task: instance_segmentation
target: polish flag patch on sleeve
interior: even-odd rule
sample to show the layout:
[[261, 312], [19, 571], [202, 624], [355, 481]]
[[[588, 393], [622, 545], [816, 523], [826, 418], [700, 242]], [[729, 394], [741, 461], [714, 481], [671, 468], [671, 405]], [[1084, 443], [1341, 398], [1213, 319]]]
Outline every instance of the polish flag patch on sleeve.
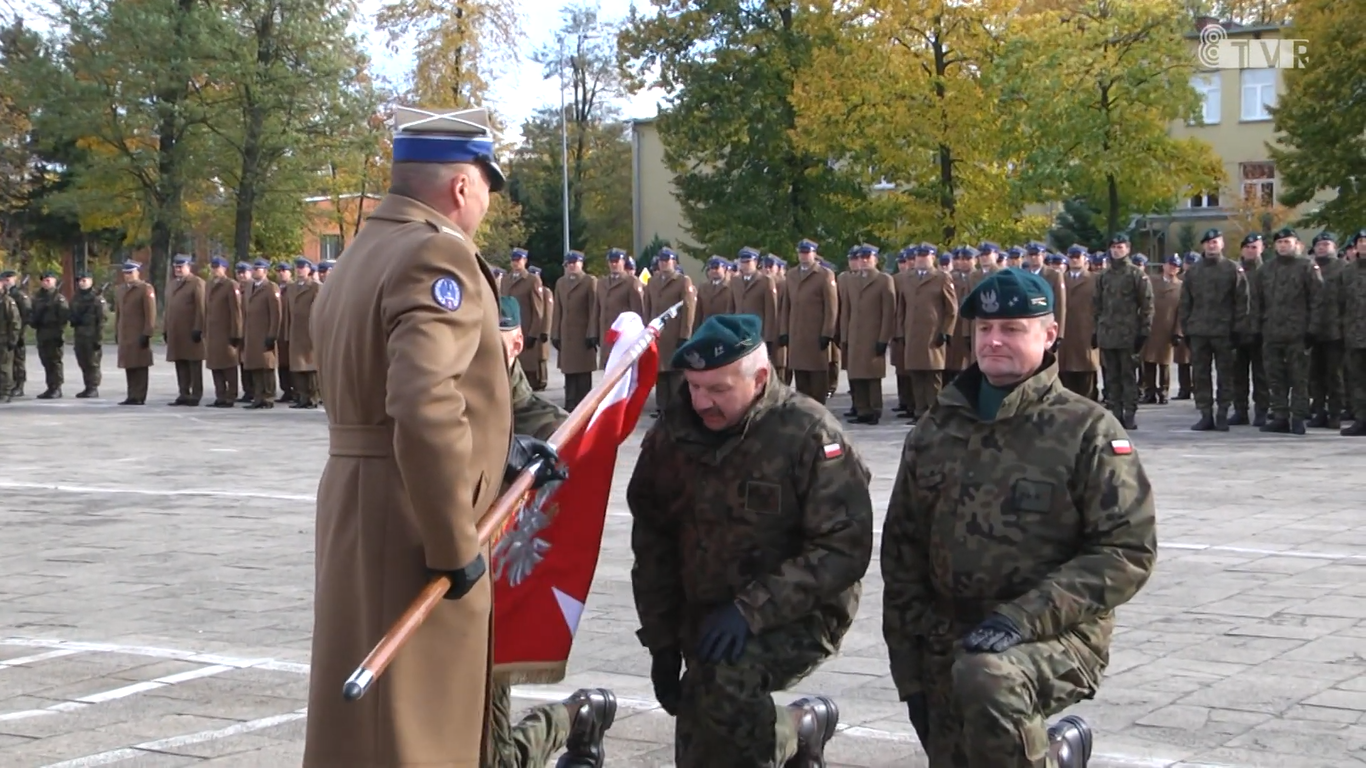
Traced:
[[831, 443], [823, 446], [823, 455], [825, 459], [830, 460], [841, 457], [844, 453], [842, 445], [839, 443]]
[[1121, 456], [1127, 455], [1131, 455], [1133, 451], [1132, 443], [1128, 439], [1110, 440], [1110, 447], [1113, 454]]

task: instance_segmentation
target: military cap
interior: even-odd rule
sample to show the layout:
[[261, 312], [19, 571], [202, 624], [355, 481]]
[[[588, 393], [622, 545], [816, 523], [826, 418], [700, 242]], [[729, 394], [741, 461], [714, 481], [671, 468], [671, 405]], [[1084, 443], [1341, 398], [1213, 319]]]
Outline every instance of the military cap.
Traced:
[[406, 162], [425, 163], [475, 163], [487, 173], [491, 192], [500, 192], [506, 184], [506, 177], [496, 160], [493, 136], [486, 108], [445, 111], [433, 111], [401, 106], [395, 109], [395, 134], [393, 140], [393, 162], [398, 163]]
[[571, 250], [563, 257], [563, 263], [583, 262], [584, 258], [584, 254], [580, 251], [576, 250]]
[[1022, 258], [1024, 254], [1024, 249], [1018, 246], [1012, 246], [1006, 251], [1007, 258]]
[[1103, 252], [1096, 252], [1089, 257], [1092, 264], [1103, 264], [1108, 260], [1108, 256]]
[[726, 268], [726, 260], [718, 255], [714, 255], [707, 261], [707, 266], [709, 269], [718, 268]]
[[288, 271], [292, 271], [292, 266], [289, 262], [282, 261], [275, 264], [274, 268], [276, 272]]
[[1018, 268], [1007, 268], [992, 273], [980, 282], [965, 298], [960, 309], [960, 317], [968, 319], [1016, 319], [1043, 316], [1053, 312], [1054, 298], [1052, 289], [1043, 277]]
[[1351, 240], [1347, 245], [1354, 245], [1357, 241], [1361, 239], [1366, 238], [1366, 229], [1359, 230], [1353, 235]]
[[60, 273], [54, 270], [49, 269], [42, 272], [40, 277], [44, 279], [49, 278], [53, 278], [55, 279], [60, 277]]
[[193, 260], [192, 256], [185, 254], [178, 254], [173, 257], [172, 264], [179, 266], [187, 266], [191, 264]]
[[1129, 243], [1130, 240], [1127, 234], [1122, 232], [1118, 232], [1111, 236], [1109, 243], [1110, 245], [1125, 244]]
[[1133, 264], [1137, 266], [1143, 266], [1147, 264], [1148, 260], [1144, 254], [1140, 253], [1137, 253], [1132, 255], [1130, 259]]
[[607, 259], [610, 261], [622, 260], [626, 255], [625, 251], [619, 248], [610, 248], [607, 254]]
[[909, 261], [913, 256], [913, 248], [909, 247], [904, 247], [897, 253], [896, 260], [899, 263]]
[[925, 254], [933, 256], [938, 254], [938, 249], [936, 245], [928, 243], [923, 243], [919, 246]]
[[812, 240], [806, 239], [802, 239], [797, 245], [797, 251], [816, 251], [818, 248], [818, 244]]
[[1263, 242], [1264, 239], [1261, 233], [1252, 232], [1248, 234], [1242, 239], [1241, 246], [1245, 247], [1257, 242]]
[[1288, 226], [1276, 231], [1273, 236], [1273, 240], [1278, 240], [1290, 238], [1298, 239], [1298, 235], [1295, 229]]
[[1086, 256], [1088, 253], [1086, 248], [1079, 244], [1074, 244], [1067, 249], [1067, 255], [1070, 256], [1078, 256], [1076, 255]]
[[879, 250], [876, 246], [868, 244], [859, 244], [855, 249], [856, 254], [862, 257], [878, 256]]
[[737, 254], [737, 259], [740, 261], [749, 261], [757, 259], [759, 256], [759, 252], [755, 249], [746, 245], [745, 247], [740, 248]]
[[221, 267], [226, 268], [229, 266], [229, 262], [225, 259], [221, 257], [212, 257], [210, 260], [210, 267]]
[[835, 267], [833, 263], [827, 260], [821, 259], [819, 261], [820, 265], [829, 270], [833, 271]]
[[1316, 245], [1320, 242], [1337, 242], [1337, 236], [1330, 231], [1324, 230], [1317, 234], [1313, 239], [1311, 245]]
[[1046, 252], [1046, 246], [1036, 241], [1032, 241], [1026, 244], [1025, 251], [1027, 254], [1032, 255]]
[[304, 257], [301, 256], [294, 259], [294, 266], [298, 269], [308, 268], [310, 270], [314, 268], [314, 264], [311, 261]]
[[1168, 265], [1177, 266], [1181, 266], [1183, 262], [1181, 256], [1178, 254], [1172, 254], [1164, 261]]
[[673, 356], [671, 363], [673, 368], [685, 370], [712, 370], [734, 362], [762, 347], [762, 321], [760, 317], [750, 314], [724, 314], [709, 316], [693, 333], [690, 339], [679, 346]]
[[940, 265], [946, 265], [951, 263], [952, 257], [949, 253], [945, 253], [940, 255], [938, 260]]
[[499, 277], [503, 276], [506, 272], [501, 267], [495, 266], [491, 266], [490, 269], [491, 272], [494, 276]]
[[77, 280], [83, 279], [87, 279], [91, 278], [91, 273], [87, 270], [82, 269], [76, 272], [75, 276]]
[[121, 267], [123, 273], [129, 273], [140, 270], [142, 268], [142, 264], [136, 261], [130, 260], [124, 262]]
[[521, 315], [519, 302], [515, 297], [503, 296], [498, 299], [499, 319], [499, 330], [513, 330], [521, 327]]
[[18, 274], [12, 270], [5, 270], [0, 272], [0, 279], [8, 279], [16, 276]]
[[252, 263], [246, 262], [237, 262], [235, 266], [236, 271], [250, 271], [253, 267]]
[[528, 256], [528, 252], [522, 248], [519, 247], [511, 249], [510, 260], [526, 259]]
[[324, 260], [319, 262], [317, 269], [320, 272], [328, 272], [335, 266], [335, 262], [331, 260]]
[[1001, 250], [1000, 246], [990, 241], [982, 241], [977, 247], [980, 254], [999, 253]]
[[1046, 264], [1058, 264], [1065, 261], [1064, 257], [1060, 254], [1050, 253], [1046, 255], [1044, 260]]
[[671, 248], [665, 247], [660, 250], [656, 257], [656, 261], [677, 261], [677, 255]]
[[1200, 240], [1202, 244], [1217, 238], [1223, 237], [1223, 234], [1221, 230], [1217, 228], [1210, 228], [1204, 232]]
[[727, 260], [726, 265], [727, 271], [734, 272], [738, 271], [738, 265], [735, 261]]
[[636, 260], [629, 255], [625, 257], [625, 265], [626, 269], [630, 270], [634, 270], [636, 267]]
[[1198, 253], [1193, 251], [1187, 253], [1185, 257], [1185, 263], [1188, 265], [1194, 265], [1203, 257]]
[[977, 257], [979, 253], [977, 249], [969, 245], [970, 246], [963, 246], [957, 255], [960, 258], [964, 258], [969, 259]]
[[773, 265], [786, 268], [788, 264], [784, 258], [775, 254], [767, 254]]
[[537, 275], [542, 274], [542, 269], [538, 266], [532, 265], [528, 266], [527, 270], [530, 274]]
[[269, 269], [271, 265], [267, 260], [263, 259], [256, 259], [252, 265], [254, 269]]

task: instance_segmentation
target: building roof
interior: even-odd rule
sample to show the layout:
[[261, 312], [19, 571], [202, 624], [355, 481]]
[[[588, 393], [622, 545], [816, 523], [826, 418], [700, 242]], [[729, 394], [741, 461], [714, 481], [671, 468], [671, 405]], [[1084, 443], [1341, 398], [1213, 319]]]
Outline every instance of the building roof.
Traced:
[[334, 199], [352, 199], [362, 197], [375, 200], [381, 199], [380, 195], [368, 193], [346, 193], [337, 195], [327, 195], [309, 196], [304, 198], [304, 202], [311, 203], [330, 201]]

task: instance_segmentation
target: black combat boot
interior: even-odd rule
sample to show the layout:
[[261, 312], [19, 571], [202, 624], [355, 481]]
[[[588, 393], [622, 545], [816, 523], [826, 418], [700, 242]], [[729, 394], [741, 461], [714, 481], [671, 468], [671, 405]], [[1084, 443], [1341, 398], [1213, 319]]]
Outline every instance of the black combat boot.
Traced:
[[1239, 426], [1249, 424], [1249, 417], [1247, 409], [1235, 409], [1233, 413], [1228, 419], [1227, 423], [1231, 426]]
[[1086, 768], [1092, 752], [1093, 736], [1090, 727], [1083, 719], [1073, 714], [1062, 718], [1048, 729], [1048, 737], [1051, 749], [1055, 747], [1059, 768]]
[[1202, 411], [1200, 419], [1197, 423], [1191, 426], [1191, 431], [1210, 431], [1214, 430], [1215, 426], [1213, 415], [1207, 411]]
[[798, 700], [787, 706], [800, 712], [798, 724], [798, 745], [797, 754], [786, 763], [784, 768], [826, 768], [824, 747], [836, 732], [839, 719], [838, 705], [831, 699], [824, 696], [815, 696]]
[[1136, 411], [1125, 411], [1121, 422], [1126, 430], [1135, 430], [1138, 428], [1136, 422]]
[[1334, 416], [1330, 416], [1327, 421], [1326, 428], [1336, 430], [1341, 428], [1341, 419]]
[[24, 397], [24, 385], [21, 383], [15, 385], [10, 393], [11, 397]]
[[602, 768], [605, 758], [604, 736], [613, 723], [617, 707], [615, 696], [609, 689], [581, 689], [564, 702], [572, 711], [570, 732], [566, 742], [566, 753], [556, 762], [556, 768]]
[[1228, 432], [1229, 430], [1228, 408], [1225, 406], [1220, 406], [1216, 412], [1214, 422], [1214, 431]]
[[1157, 397], [1157, 405], [1165, 405], [1169, 404], [1169, 400], [1167, 392], [1160, 392]]
[[35, 398], [44, 400], [61, 398], [61, 392], [60, 388], [49, 388]]
[[1290, 433], [1297, 435], [1306, 435], [1306, 422], [1302, 419], [1296, 418], [1292, 418], [1290, 424]]
[[1264, 409], [1256, 409], [1252, 425], [1258, 427], [1262, 427], [1266, 425], [1268, 417], [1268, 412]]
[[1326, 412], [1320, 410], [1315, 412], [1308, 422], [1306, 426], [1312, 428], [1324, 428], [1328, 426], [1328, 418]]
[[845, 412], [845, 416], [851, 418], [857, 416], [857, 408], [851, 407]]
[[1354, 421], [1355, 417], [1353, 413], [1350, 408], [1344, 408], [1339, 417], [1341, 422], [1347, 422]]
[[1289, 433], [1291, 430], [1290, 422], [1286, 419], [1274, 418], [1267, 421], [1259, 430], [1267, 433]]
[[1177, 400], [1188, 400], [1192, 399], [1192, 394], [1189, 389], [1181, 388], [1178, 392], [1174, 399]]
[[99, 397], [98, 389], [94, 387], [87, 387], [74, 397], [82, 399], [97, 398]]
[[1366, 420], [1357, 420], [1350, 426], [1340, 429], [1340, 435], [1345, 436], [1366, 436]]

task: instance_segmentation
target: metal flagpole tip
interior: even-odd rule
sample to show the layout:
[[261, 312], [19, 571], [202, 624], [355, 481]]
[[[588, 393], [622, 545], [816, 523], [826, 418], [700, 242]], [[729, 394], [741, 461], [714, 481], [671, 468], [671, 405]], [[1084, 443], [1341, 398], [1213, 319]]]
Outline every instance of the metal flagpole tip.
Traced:
[[374, 679], [374, 675], [367, 669], [358, 669], [345, 683], [343, 689], [343, 696], [346, 701], [354, 701], [360, 699], [368, 689]]

